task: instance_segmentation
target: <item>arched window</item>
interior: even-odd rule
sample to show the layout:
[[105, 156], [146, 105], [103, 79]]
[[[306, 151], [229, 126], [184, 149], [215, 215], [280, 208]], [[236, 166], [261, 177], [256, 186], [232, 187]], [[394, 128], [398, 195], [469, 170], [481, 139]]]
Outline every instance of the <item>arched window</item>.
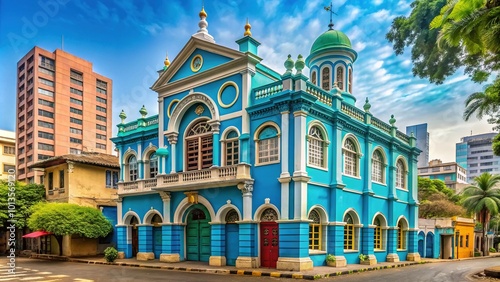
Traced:
[[352, 93], [352, 70], [350, 67], [348, 70], [348, 90], [351, 95]]
[[377, 216], [374, 221], [375, 228], [374, 229], [374, 249], [378, 250], [382, 250], [383, 248], [383, 237], [381, 221], [380, 216]]
[[128, 167], [129, 177], [129, 181], [133, 181], [137, 180], [138, 175], [138, 171], [137, 160], [135, 155], [133, 155], [128, 158]]
[[406, 241], [407, 225], [405, 220], [404, 219], [400, 219], [397, 226], [398, 228], [397, 249], [406, 249]]
[[322, 71], [322, 89], [329, 91], [330, 89], [330, 69], [327, 67], [325, 67]]
[[239, 221], [239, 216], [235, 209], [230, 209], [232, 210], [228, 211], [225, 217], [226, 224], [227, 223], [237, 223], [235, 222]]
[[321, 167], [326, 167], [326, 145], [325, 138], [322, 132], [318, 126], [312, 126], [309, 131], [308, 139], [309, 143], [308, 150], [308, 161], [310, 165]]
[[337, 85], [339, 89], [344, 90], [344, 78], [343, 67], [339, 66], [337, 69], [336, 74], [337, 72], [336, 79]]
[[317, 80], [317, 76], [316, 71], [313, 71], [311, 74], [311, 80], [312, 84], [316, 85]]
[[161, 227], [162, 220], [160, 216], [157, 214], [156, 214], [152, 217], [151, 222], [151, 224], [155, 227]]
[[355, 248], [356, 236], [355, 231], [354, 220], [351, 214], [347, 213], [344, 218], [345, 225], [344, 228], [344, 249], [347, 250], [354, 250]]
[[344, 174], [347, 175], [353, 176], [357, 176], [359, 175], [358, 170], [359, 165], [358, 164], [358, 153], [357, 148], [354, 142], [351, 138], [347, 138], [344, 143], [343, 149], [344, 155]]
[[273, 126], [269, 125], [260, 130], [258, 137], [258, 140], [256, 140], [257, 146], [257, 163], [259, 164], [274, 163], [279, 161], [279, 138], [277, 129]]
[[308, 219], [313, 221], [309, 223], [309, 249], [314, 250], [321, 250], [322, 248], [322, 231], [320, 214], [315, 210], [313, 209], [310, 213]]
[[226, 134], [224, 143], [225, 157], [225, 165], [227, 166], [231, 165], [235, 165], [239, 163], [239, 143], [238, 134], [235, 130], [231, 130]]
[[384, 172], [385, 168], [384, 159], [382, 154], [379, 150], [375, 150], [373, 154], [372, 161], [372, 181], [374, 181], [380, 183], [385, 183], [385, 177]]
[[149, 178], [155, 178], [158, 173], [158, 158], [155, 152], [152, 152], [149, 156]]
[[396, 186], [397, 188], [406, 189], [406, 172], [405, 165], [403, 161], [404, 160], [399, 159], [396, 164]]
[[199, 170], [211, 167], [213, 163], [213, 136], [211, 130], [211, 126], [205, 121], [199, 121], [192, 126], [188, 131], [186, 138], [186, 171]]

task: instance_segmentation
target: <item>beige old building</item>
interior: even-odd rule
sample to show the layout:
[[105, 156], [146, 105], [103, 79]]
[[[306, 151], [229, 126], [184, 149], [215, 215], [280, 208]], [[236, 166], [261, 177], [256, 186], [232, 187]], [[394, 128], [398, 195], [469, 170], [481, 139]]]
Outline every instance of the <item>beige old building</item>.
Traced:
[[444, 181], [446, 186], [452, 189], [457, 193], [461, 192], [463, 188], [469, 185], [467, 182], [467, 170], [455, 162], [449, 162], [443, 163], [440, 159], [436, 159], [430, 161], [426, 167], [418, 167], [418, 176], [424, 178], [434, 179], [438, 179]]
[[16, 131], [18, 144], [17, 149], [17, 174], [18, 180], [30, 183], [41, 183], [40, 174], [29, 167], [35, 162], [56, 156], [86, 151], [111, 154], [112, 150], [110, 139], [111, 135], [112, 97], [112, 80], [94, 72], [92, 63], [59, 49], [52, 52], [35, 47], [17, 62], [17, 108]]
[[[46, 199], [50, 202], [59, 202], [70, 203], [97, 208], [101, 209], [106, 216], [106, 213], [116, 215], [117, 186], [119, 171], [119, 165], [118, 158], [112, 155], [99, 153], [82, 152], [81, 154], [69, 154], [50, 158], [36, 163], [30, 166], [40, 174], [46, 190]], [[63, 255], [70, 256], [74, 256], [95, 255], [101, 252], [106, 247], [106, 243], [101, 242], [97, 239], [91, 239], [74, 236], [65, 236], [63, 240]], [[48, 252], [57, 254], [59, 248], [55, 239], [51, 240]]]
[[15, 164], [16, 160], [15, 155], [16, 146], [15, 141], [15, 132], [3, 130], [0, 130], [0, 148], [1, 152], [0, 157], [0, 180], [7, 180], [9, 173], [9, 169], [11, 172], [15, 171]]

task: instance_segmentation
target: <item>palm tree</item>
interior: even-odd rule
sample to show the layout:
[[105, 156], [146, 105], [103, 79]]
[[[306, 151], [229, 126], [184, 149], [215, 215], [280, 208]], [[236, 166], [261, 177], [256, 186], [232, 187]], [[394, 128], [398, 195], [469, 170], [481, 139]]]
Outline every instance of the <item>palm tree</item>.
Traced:
[[489, 87], [483, 92], [477, 92], [472, 94], [466, 99], [465, 104], [465, 108], [463, 116], [464, 120], [467, 121], [474, 113], [478, 119], [482, 119], [484, 115], [495, 115], [500, 108], [500, 98], [499, 93], [494, 93], [493, 87]]
[[486, 172], [475, 178], [475, 185], [469, 186], [464, 189], [463, 194], [465, 197], [463, 204], [469, 214], [475, 214], [482, 225], [483, 239], [483, 244], [482, 248], [484, 256], [488, 254], [488, 250], [486, 247], [486, 228], [491, 216], [495, 216], [499, 213], [500, 203], [500, 188], [495, 186], [500, 182], [500, 175], [492, 175]]

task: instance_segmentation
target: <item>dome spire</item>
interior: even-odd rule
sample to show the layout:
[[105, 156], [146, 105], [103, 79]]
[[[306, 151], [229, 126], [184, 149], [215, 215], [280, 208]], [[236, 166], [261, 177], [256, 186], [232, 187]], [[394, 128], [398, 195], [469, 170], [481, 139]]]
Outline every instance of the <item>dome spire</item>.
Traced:
[[333, 11], [333, 5], [331, 1], [330, 6], [325, 6], [324, 9], [329, 12], [330, 12], [330, 22], [328, 26], [329, 28], [329, 30], [333, 30], [333, 25], [334, 27], [333, 20], [333, 14], [337, 14], [334, 12]]
[[252, 36], [251, 29], [251, 24], [250, 26], [249, 21], [247, 17], [246, 25], [244, 27], [245, 29], [244, 36]]
[[164, 61], [164, 70], [165, 70], [170, 66], [171, 62], [169, 60], [168, 55], [168, 51], [166, 54], [166, 57]]
[[207, 29], [208, 25], [208, 22], [206, 21], [207, 15], [206, 11], [204, 9], [204, 5], [202, 5], [202, 9], [199, 13], [200, 20], [198, 24], [199, 28], [199, 30], [193, 36], [210, 42], [215, 43], [214, 37], [209, 34]]

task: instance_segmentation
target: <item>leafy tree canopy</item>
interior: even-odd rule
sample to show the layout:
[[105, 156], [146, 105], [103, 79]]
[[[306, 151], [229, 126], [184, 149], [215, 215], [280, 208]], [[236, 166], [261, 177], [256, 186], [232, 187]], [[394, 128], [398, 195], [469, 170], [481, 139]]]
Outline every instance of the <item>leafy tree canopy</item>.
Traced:
[[[401, 16], [395, 18], [386, 37], [393, 45], [393, 49], [397, 55], [402, 54], [406, 47], [411, 46], [411, 59], [413, 63], [413, 74], [422, 78], [428, 78], [430, 82], [439, 84], [443, 82], [445, 78], [455, 73], [458, 67], [465, 67], [465, 73], [470, 75], [472, 80], [479, 83], [486, 82], [492, 73], [497, 73], [500, 69], [500, 0], [416, 0], [411, 4], [412, 10], [409, 17]], [[500, 130], [500, 75], [496, 75], [491, 84], [486, 85], [483, 92], [472, 93], [465, 102], [465, 110], [463, 116], [466, 121], [474, 114], [479, 120], [488, 115], [488, 122], [494, 125], [493, 130]], [[500, 155], [500, 135], [493, 141], [493, 150], [496, 155]]]
[[74, 204], [62, 203], [39, 203], [33, 207], [33, 213], [28, 221], [29, 228], [33, 230], [44, 230], [52, 233], [58, 236], [67, 235], [79, 235], [83, 237], [92, 238], [104, 237], [112, 231], [112, 225], [97, 208], [79, 206]]
[[[19, 228], [23, 228], [27, 225], [27, 220], [31, 214], [31, 207], [45, 198], [45, 189], [43, 185], [31, 184], [25, 184], [21, 182], [15, 182], [11, 188], [5, 180], [0, 183], [0, 226], [7, 226], [8, 224], [7, 220], [12, 219], [16, 220], [16, 226]], [[13, 219], [9, 217], [9, 204], [15, 203], [15, 210]]]
[[419, 177], [418, 180], [418, 189], [419, 187], [418, 198], [420, 203], [419, 212], [419, 217], [424, 218], [447, 217], [465, 215], [465, 211], [461, 206], [457, 204], [460, 201], [461, 197], [455, 194], [453, 190], [447, 187], [443, 181], [436, 179], [423, 178]]

